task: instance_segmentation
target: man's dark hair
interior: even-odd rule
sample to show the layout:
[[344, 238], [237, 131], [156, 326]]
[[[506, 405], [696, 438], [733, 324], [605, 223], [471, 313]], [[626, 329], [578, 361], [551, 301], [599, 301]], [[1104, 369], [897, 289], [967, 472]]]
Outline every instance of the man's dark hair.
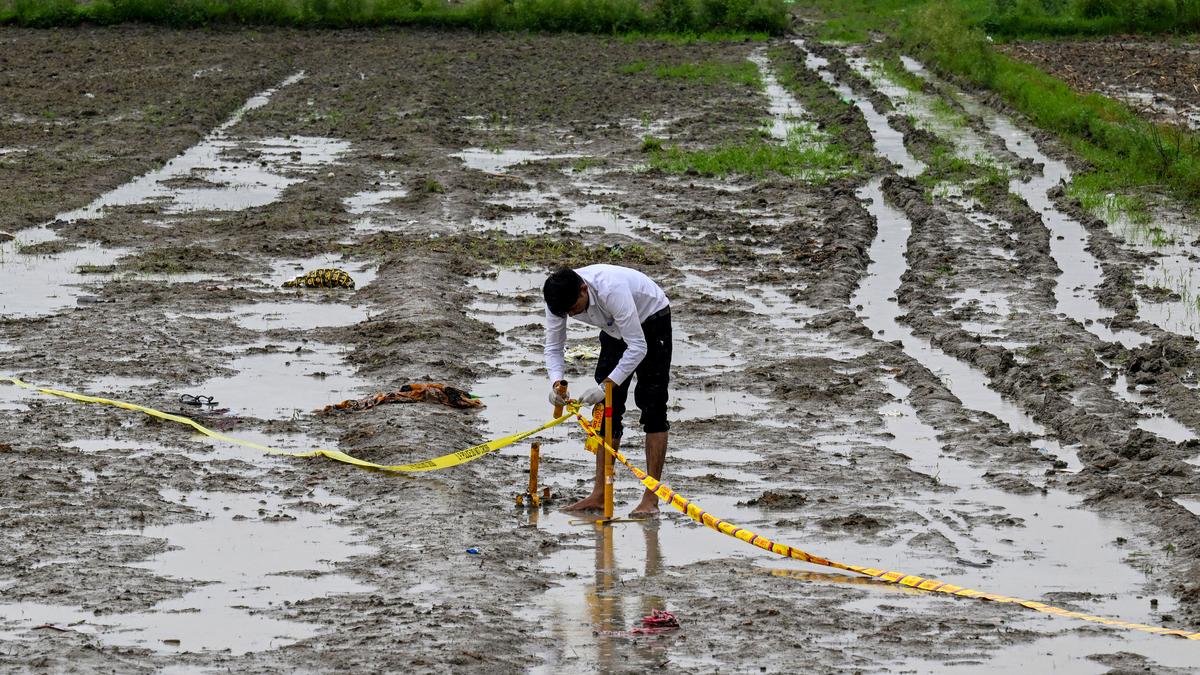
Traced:
[[579, 297], [580, 288], [585, 282], [573, 269], [563, 268], [552, 273], [546, 280], [543, 286], [543, 294], [545, 302], [550, 312], [561, 317], [566, 316], [571, 307], [575, 304]]

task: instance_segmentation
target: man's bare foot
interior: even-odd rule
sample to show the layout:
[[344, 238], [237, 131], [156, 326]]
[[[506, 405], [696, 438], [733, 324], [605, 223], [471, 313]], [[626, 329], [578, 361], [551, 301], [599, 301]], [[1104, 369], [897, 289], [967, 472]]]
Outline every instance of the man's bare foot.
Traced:
[[597, 495], [594, 493], [575, 503], [563, 508], [564, 511], [598, 511], [603, 510], [603, 494]]
[[650, 518], [658, 516], [660, 512], [659, 507], [658, 499], [653, 493], [648, 493], [643, 496], [641, 501], [638, 505], [630, 514], [630, 518]]

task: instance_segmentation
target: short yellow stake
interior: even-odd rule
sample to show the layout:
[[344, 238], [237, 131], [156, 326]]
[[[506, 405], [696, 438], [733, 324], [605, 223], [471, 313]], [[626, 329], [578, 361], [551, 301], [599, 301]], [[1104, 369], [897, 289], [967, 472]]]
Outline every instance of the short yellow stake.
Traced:
[[540, 457], [540, 442], [535, 442], [531, 444], [530, 457], [530, 462], [528, 492], [531, 504], [535, 508], [539, 507], [541, 499], [538, 489], [538, 476]]

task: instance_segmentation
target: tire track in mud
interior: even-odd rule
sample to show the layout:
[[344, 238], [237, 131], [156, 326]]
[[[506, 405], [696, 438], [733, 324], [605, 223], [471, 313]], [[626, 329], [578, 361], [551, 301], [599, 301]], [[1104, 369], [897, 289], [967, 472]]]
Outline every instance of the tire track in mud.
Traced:
[[[1025, 363], [1015, 364], [1004, 348], [982, 346], [978, 336], [971, 336], [951, 327], [946, 321], [937, 321], [936, 298], [945, 297], [940, 289], [924, 297], [913, 294], [913, 283], [919, 288], [928, 282], [928, 277], [923, 278], [914, 271], [920, 267], [930, 268], [921, 258], [936, 260], [946, 252], [946, 242], [963, 238], [954, 228], [946, 227], [949, 222], [944, 215], [926, 206], [922, 188], [893, 182], [892, 196], [904, 206], [910, 217], [926, 226], [913, 240], [915, 262], [906, 275], [905, 283], [909, 285], [906, 301], [910, 309], [910, 322], [917, 320], [916, 325], [937, 344], [956, 356], [985, 369], [992, 378], [993, 384], [1018, 400], [1029, 401], [1028, 394], [1033, 387], [1012, 386], [1012, 375], [1023, 376], [1036, 382], [1045, 381], [1046, 376], [1052, 374], [1044, 371], [1030, 377]], [[1107, 424], [1097, 420], [1093, 409], [1086, 412], [1079, 410], [1080, 399], [1076, 396], [1064, 397], [1059, 410], [1069, 410], [1075, 421], [1075, 427], [1064, 427], [1059, 419], [1050, 418], [1057, 433], [1067, 433], [1067, 438], [1085, 441], [1086, 445], [1110, 447], [1124, 440], [1120, 433], [1097, 439], [1094, 434], [1097, 430], [1111, 428], [1112, 413], [1121, 406], [1113, 401], [1107, 387], [1093, 386], [1088, 393], [1088, 399], [1099, 399], [1107, 417]], [[1132, 512], [1118, 508], [1117, 513], [1129, 513], [1126, 517], [1139, 518], [1133, 514], [1150, 510], [1168, 540], [1187, 543], [1193, 536], [1189, 534], [1191, 523], [1180, 523], [1178, 505], [1168, 500], [1161, 500], [1151, 495], [1149, 508], [1136, 506]], [[1109, 371], [1097, 366], [1094, 358], [1085, 355], [1081, 361], [1076, 357], [1077, 365], [1073, 368], [1056, 364], [1059, 372], [1072, 372], [1082, 368], [1084, 372], [1098, 372], [1097, 379], [1107, 376]], [[1165, 446], [1161, 440], [1135, 430], [1132, 436], [1142, 448]], [[1103, 487], [1097, 491], [1090, 471], [1085, 471], [1082, 478], [1072, 482], [1092, 485], [1093, 494], [1104, 493]], [[1076, 335], [1068, 340], [1070, 344], [1086, 344], [1095, 338], [1079, 331], [1073, 331]], [[1044, 387], [1040, 387], [1038, 405], [1033, 408], [1041, 417], [1046, 413]], [[1026, 216], [1011, 219], [1012, 222], [1034, 222], [1040, 227], [1040, 220], [1028, 210]], [[1080, 455], [1085, 461], [1094, 456], [1095, 450], [1088, 448]], [[1037, 246], [1031, 251], [1020, 256], [1027, 259], [1038, 257]], [[1186, 589], [1177, 587], [1175, 593], [1188, 597], [1189, 593]], [[1179, 454], [1173, 444], [1165, 444], [1178, 458]], [[1018, 239], [1037, 241], [1039, 237], [1022, 236]], [[1163, 472], [1161, 467], [1153, 467], [1151, 472]], [[1126, 417], [1132, 427], [1136, 418]], [[978, 236], [978, 230], [971, 230], [970, 235]], [[1181, 471], [1176, 469], [1166, 469], [1167, 473]], [[959, 217], [958, 222], [967, 222], [966, 218]], [[1155, 450], [1150, 450], [1149, 458], [1154, 456]], [[1182, 524], [1185, 528], [1181, 533], [1178, 526]], [[1175, 527], [1166, 527], [1166, 523], [1173, 523]], [[1172, 461], [1179, 467], [1178, 459]], [[952, 210], [948, 214], [954, 220]], [[1110, 491], [1114, 485], [1107, 486]]]
[[[1067, 201], [1059, 184], [1071, 175], [1063, 164], [1042, 154], [1036, 141], [999, 113], [988, 110], [967, 95], [950, 91], [947, 85], [939, 83], [935, 88], [965, 106], [977, 126], [1008, 144], [1008, 149], [1030, 167], [1052, 166], [1042, 172], [1052, 178], [1028, 183], [1012, 180], [1013, 192], [1022, 196], [1018, 201], [1004, 200], [998, 214], [1012, 222], [1027, 222], [1042, 228], [1042, 219], [1027, 205], [1031, 201], [1041, 206], [1040, 212], [1049, 214], [1050, 252], [1055, 261], [1074, 258], [1084, 261], [1074, 267], [1102, 267], [1107, 278], [1102, 283], [1086, 282], [1071, 289], [1072, 280], [1079, 280], [1079, 273], [1059, 275], [1054, 290], [1056, 307], [1063, 309], [1065, 296], [1080, 292], [1097, 295], [1102, 303], [1122, 310], [1113, 324], [1122, 326], [1122, 330], [1095, 329], [1095, 313], [1086, 302], [1082, 309], [1067, 307], [1068, 314], [1100, 339], [1110, 338], [1106, 344], [1090, 347], [1099, 358], [1090, 361], [1086, 356], [1077, 360], [1079, 371], [1095, 373], [1091, 392], [1071, 392], [1072, 406], [1112, 419], [1115, 407], [1122, 408], [1119, 413], [1126, 421], [1119, 426], [1139, 428], [1169, 442], [1168, 453], [1186, 458], [1195, 453], [1195, 432], [1166, 414], [1142, 404], [1139, 396], [1130, 396], [1124, 389], [1125, 372], [1137, 373], [1142, 383], [1154, 383], [1161, 378], [1165, 388], [1174, 390], [1168, 399], [1175, 410], [1190, 411], [1196, 395], [1181, 383], [1175, 373], [1195, 360], [1186, 345], [1193, 342], [1187, 337], [1167, 336], [1151, 324], [1134, 320], [1133, 299], [1120, 300], [1121, 289], [1128, 286], [1126, 266], [1112, 259], [1119, 254], [1103, 222], [1084, 215], [1077, 202]], [[1079, 236], [1078, 222], [1090, 222], [1086, 249], [1102, 257], [1098, 260], [1080, 251], [1080, 241], [1073, 245], [1075, 252], [1054, 249], [1053, 241]], [[1129, 441], [1145, 448], [1156, 442], [1134, 433]], [[929, 77], [919, 65], [908, 59], [906, 63], [916, 76]], [[1065, 338], [1067, 344], [1093, 343], [1089, 336]], [[1076, 421], [1076, 433], [1089, 434], [1094, 430]], [[1174, 368], [1162, 358], [1170, 353], [1173, 357]], [[1134, 409], [1131, 415], [1118, 404], [1128, 404]], [[1108, 439], [1108, 444], [1122, 444], [1122, 439]], [[1155, 339], [1152, 344], [1141, 346], [1147, 337]], [[1112, 396], [1096, 393], [1111, 388]], [[1037, 257], [1036, 249], [1022, 257]], [[1065, 235], [1055, 235], [1067, 224]], [[1101, 380], [1112, 381], [1112, 387], [1105, 386]], [[1142, 460], [1158, 454], [1152, 450]], [[1067, 408], [1064, 403], [1048, 408]]]
[[[889, 178], [883, 181], [884, 189], [880, 191], [877, 186], [873, 191], [870, 185], [859, 195], [872, 200], [873, 206], [868, 206], [879, 218], [879, 222], [904, 222], [907, 218], [911, 218], [913, 222], [919, 223], [923, 226], [913, 233], [910, 244], [913, 248], [916, 258], [910, 254], [909, 258], [913, 265], [907, 268], [904, 274], [904, 286], [911, 292], [915, 274], [914, 270], [923, 262], [921, 258], [922, 252], [922, 236], [934, 235], [932, 240], [937, 242], [935, 251], [945, 249], [947, 241], [954, 241], [954, 233], [942, 229], [929, 232], [929, 220], [937, 218], [940, 214], [930, 211], [925, 202], [922, 189], [916, 188], [916, 198], [907, 195], [898, 187], [905, 184], [901, 181]], [[1003, 411], [993, 408], [989, 409], [988, 405], [979, 406], [978, 402], [973, 406], [969, 400], [963, 402], [970, 407], [980, 407], [988, 412], [1008, 421], [1011, 429], [1015, 431], [1033, 431], [1040, 435], [1046, 432], [1023, 412], [1009, 404], [1004, 404], [1016, 417], [1011, 416]], [[887, 124], [880, 118], [871, 125], [870, 116], [876, 114], [873, 106], [854, 96], [854, 92], [847, 88], [842, 89], [844, 95], [859, 105], [868, 116], [868, 121], [874, 130]], [[900, 214], [888, 215], [886, 207], [882, 207], [884, 191], [895, 201], [904, 204], [904, 210], [908, 212], [905, 216], [895, 217]], [[899, 151], [900, 157], [892, 162], [900, 165], [903, 170], [911, 174], [915, 173], [914, 166], [910, 157], [904, 157], [909, 154], [901, 148]], [[1071, 505], [1075, 500], [1067, 498], [1065, 494], [1055, 490], [1051, 494], [1062, 495], [1064, 499], [1060, 500], [1057, 507], [1050, 507], [1054, 513]], [[896, 154], [898, 149], [885, 138], [882, 150], [890, 159]], [[899, 293], [900, 300], [910, 307], [909, 323], [913, 321], [911, 295]], [[905, 247], [902, 241], [897, 249], [893, 249], [892, 255], [903, 259]], [[1110, 569], [1115, 570], [1126, 569], [1120, 562], [1119, 557], [1111, 560]], [[889, 233], [882, 233], [877, 239], [875, 246], [880, 247], [885, 243]], [[1101, 537], [1092, 543], [1092, 548], [1103, 548], [1107, 541]], [[915, 350], [921, 348], [919, 343], [908, 344], [902, 337], [902, 342], [906, 342], [906, 351]], [[883, 297], [875, 297], [876, 312], [880, 306], [885, 306]], [[901, 286], [900, 273], [896, 271], [896, 279], [891, 288], [897, 288]], [[868, 300], [866, 307], [868, 316], [864, 316], [870, 326], [870, 318], [871, 304]], [[1084, 561], [1078, 557], [1078, 552], [1072, 551], [1067, 554], [1076, 557], [1076, 565]], [[820, 70], [822, 64], [818, 61], [814, 62], [810, 57], [809, 64]], [[880, 261], [879, 255], [873, 247], [873, 260]], [[831, 77], [827, 77], [831, 85], [837, 86], [838, 82]], [[993, 401], [999, 401], [993, 393], [989, 398]], [[1007, 487], [1011, 489], [1020, 489], [1010, 483]], [[945, 341], [939, 339], [936, 343], [944, 346]], [[951, 349], [950, 354], [955, 354], [957, 358], [963, 358]], [[870, 275], [864, 287], [870, 287]], [[884, 293], [874, 293], [878, 296], [886, 296], [886, 289]], [[928, 360], [917, 357], [922, 361], [928, 365]], [[1127, 604], [1126, 608], [1132, 610], [1133, 605]], [[901, 233], [901, 237], [908, 238], [907, 234]], [[834, 59], [840, 58], [836, 55], [829, 55]], [[953, 381], [950, 388], [955, 389]], [[845, 65], [841, 69], [849, 70]], [[898, 323], [892, 329], [899, 328]], [[1024, 428], [1016, 424], [1024, 424]], [[896, 317], [897, 312], [891, 314]], [[858, 85], [864, 85], [865, 81]], [[1136, 574], [1131, 578], [1137, 578]], [[906, 332], [901, 330], [902, 335]], [[981, 383], [984, 379], [980, 377]], [[918, 315], [916, 318], [923, 318]]]

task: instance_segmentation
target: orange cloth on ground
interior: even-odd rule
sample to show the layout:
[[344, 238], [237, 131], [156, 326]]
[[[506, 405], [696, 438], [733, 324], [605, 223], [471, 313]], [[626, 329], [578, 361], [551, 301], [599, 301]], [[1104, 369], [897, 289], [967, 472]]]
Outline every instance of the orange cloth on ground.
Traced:
[[413, 383], [404, 385], [397, 391], [376, 394], [362, 399], [351, 399], [327, 406], [320, 413], [327, 414], [342, 411], [348, 412], [369, 409], [382, 404], [391, 403], [432, 402], [456, 408], [477, 408], [483, 405], [480, 400], [471, 398], [468, 392], [449, 385], [437, 383]]

